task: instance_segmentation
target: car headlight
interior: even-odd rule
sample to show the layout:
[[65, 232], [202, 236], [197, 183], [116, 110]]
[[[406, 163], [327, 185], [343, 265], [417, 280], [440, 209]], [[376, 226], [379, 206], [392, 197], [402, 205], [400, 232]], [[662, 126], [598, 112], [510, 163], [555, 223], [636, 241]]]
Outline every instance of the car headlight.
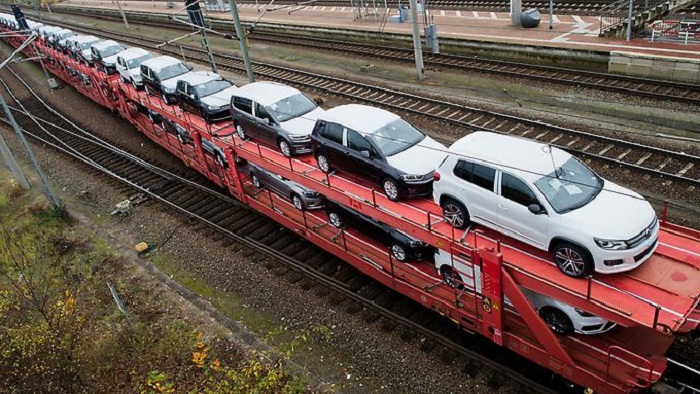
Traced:
[[174, 94], [175, 92], [175, 88], [167, 87], [168, 86], [163, 86], [163, 91], [166, 93], [170, 94]]
[[400, 179], [407, 182], [416, 181], [420, 181], [422, 180], [424, 176], [422, 175], [420, 175], [410, 174], [400, 175]]
[[219, 110], [223, 109], [227, 107], [227, 105], [219, 106], [215, 105], [211, 105], [205, 104], [205, 106], [207, 109], [212, 111]]
[[304, 191], [303, 194], [308, 197], [315, 197], [319, 195], [319, 193], [314, 191]]
[[602, 249], [611, 250], [621, 250], [628, 249], [628, 246], [626, 242], [622, 240], [609, 240], [594, 238], [595, 243]]
[[596, 316], [592, 314], [577, 308], [575, 308], [573, 309], [577, 312], [576, 313], [583, 317], [594, 317]]
[[427, 244], [421, 241], [415, 240], [410, 240], [409, 243], [410, 246], [415, 247], [422, 247], [427, 245]]

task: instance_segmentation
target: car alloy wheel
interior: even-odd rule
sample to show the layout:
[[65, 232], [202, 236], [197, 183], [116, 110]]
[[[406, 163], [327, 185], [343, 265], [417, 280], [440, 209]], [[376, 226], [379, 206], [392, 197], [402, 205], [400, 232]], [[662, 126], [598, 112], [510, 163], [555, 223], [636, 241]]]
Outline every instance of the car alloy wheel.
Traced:
[[395, 244], [391, 246], [391, 253], [393, 257], [397, 260], [401, 262], [405, 262], [407, 259], [407, 254], [403, 246], [399, 244]]
[[570, 318], [563, 312], [557, 309], [549, 307], [547, 307], [540, 310], [540, 315], [545, 322], [550, 328], [554, 332], [561, 335], [566, 335], [571, 333], [574, 331], [573, 324]]
[[286, 157], [291, 157], [292, 153], [291, 149], [288, 142], [286, 140], [282, 139], [278, 142], [278, 146], [282, 154]]
[[394, 180], [387, 178], [382, 181], [382, 187], [387, 197], [392, 201], [399, 201], [399, 191], [398, 186]]
[[223, 158], [220, 154], [216, 154], [215, 157], [215, 161], [219, 167], [223, 168], [225, 167], [225, 162]]
[[589, 263], [585, 251], [581, 248], [571, 244], [565, 243], [561, 243], [555, 247], [553, 251], [554, 257], [554, 262], [561, 271], [568, 276], [573, 277], [582, 277], [589, 273]]
[[247, 136], [245, 132], [240, 124], [236, 124], [235, 129], [236, 127], [236, 132], [238, 135], [240, 139], [245, 140], [247, 139]]
[[292, 194], [291, 199], [294, 206], [299, 210], [304, 210], [304, 205], [302, 200], [300, 196], [296, 194]]
[[251, 176], [251, 181], [253, 185], [257, 188], [262, 188], [262, 185], [256, 173], [252, 173]]
[[330, 224], [335, 227], [337, 228], [341, 228], [343, 224], [343, 222], [341, 216], [336, 212], [330, 212], [328, 215]]
[[462, 279], [458, 272], [454, 272], [453, 267], [445, 265], [440, 267], [440, 273], [445, 283], [449, 286], [456, 289], [461, 289], [464, 287]]
[[330, 166], [327, 159], [325, 155], [321, 154], [318, 154], [316, 158], [317, 162], [317, 164], [320, 170], [325, 173], [329, 173], [330, 171]]
[[442, 204], [442, 209], [444, 218], [454, 227], [460, 229], [464, 229], [469, 221], [468, 214], [463, 206], [455, 201], [449, 199]]

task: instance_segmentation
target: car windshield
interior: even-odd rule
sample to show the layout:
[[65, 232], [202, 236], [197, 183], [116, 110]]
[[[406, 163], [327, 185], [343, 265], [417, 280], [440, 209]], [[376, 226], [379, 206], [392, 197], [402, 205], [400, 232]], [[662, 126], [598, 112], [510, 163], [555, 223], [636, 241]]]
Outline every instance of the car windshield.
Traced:
[[93, 41], [86, 42], [79, 44], [80, 48], [84, 50], [90, 48], [97, 40]]
[[558, 213], [565, 213], [582, 207], [592, 201], [599, 194], [603, 187], [603, 180], [577, 159], [571, 156], [561, 167], [557, 168], [554, 172], [543, 177], [535, 182], [536, 187], [542, 192], [554, 210]]
[[74, 33], [72, 32], [65, 32], [59, 35], [60, 40], [61, 39], [62, 39], [74, 36]]
[[372, 133], [367, 135], [367, 138], [371, 139], [379, 149], [385, 156], [391, 156], [407, 149], [421, 141], [425, 138], [425, 135], [403, 119], [399, 118], [386, 124]]
[[304, 95], [299, 93], [278, 101], [266, 107], [279, 122], [283, 122], [300, 116], [312, 111], [317, 108], [316, 104]]
[[127, 59], [127, 63], [128, 69], [131, 69], [139, 67], [141, 63], [153, 57], [152, 56], [151, 54], [145, 54], [140, 57], [134, 59], [128, 60]]
[[106, 48], [102, 50], [101, 55], [104, 58], [112, 56], [121, 51], [125, 49], [120, 45], [115, 45]]
[[219, 92], [232, 86], [230, 82], [223, 79], [217, 79], [219, 80], [214, 80], [203, 83], [195, 86], [195, 88], [200, 98], [201, 97], [205, 97]]
[[158, 73], [161, 80], [166, 80], [189, 72], [189, 70], [183, 63], [179, 62], [174, 64], [173, 64], [164, 68]]

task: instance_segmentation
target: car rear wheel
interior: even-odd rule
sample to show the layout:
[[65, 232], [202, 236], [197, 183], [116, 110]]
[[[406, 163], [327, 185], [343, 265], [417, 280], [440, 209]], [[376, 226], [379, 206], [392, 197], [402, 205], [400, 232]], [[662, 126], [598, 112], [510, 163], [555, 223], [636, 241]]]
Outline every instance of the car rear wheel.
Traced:
[[580, 277], [586, 276], [592, 272], [592, 262], [589, 253], [583, 248], [567, 242], [559, 242], [554, 248], [552, 252], [554, 262], [560, 270], [562, 272], [567, 276], [579, 278]]
[[393, 244], [391, 247], [391, 253], [394, 258], [399, 262], [403, 262], [407, 261], [408, 257], [408, 255], [403, 245], [397, 244]]
[[224, 158], [219, 154], [216, 154], [215, 157], [215, 161], [218, 166], [225, 169], [226, 165]]
[[235, 128], [236, 128], [236, 132], [238, 135], [240, 139], [245, 140], [247, 139], [247, 136], [244, 130], [240, 124], [236, 123]]
[[571, 320], [565, 313], [558, 309], [551, 307], [547, 307], [540, 309], [539, 313], [542, 318], [549, 327], [553, 331], [558, 334], [562, 335], [566, 335], [570, 334], [574, 332], [573, 324]]
[[343, 220], [340, 214], [334, 211], [328, 212], [329, 222], [333, 227], [340, 228], [343, 226]]
[[257, 188], [262, 188], [262, 185], [258, 176], [255, 172], [252, 172], [250, 175], [252, 184]]
[[290, 157], [292, 156], [292, 152], [291, 148], [289, 144], [286, 140], [282, 139], [281, 138], [278, 142], [278, 146], [282, 154], [286, 157]]
[[316, 155], [316, 158], [317, 164], [320, 170], [326, 174], [330, 172], [332, 168], [331, 168], [327, 158], [324, 154], [320, 153]]
[[470, 221], [470, 219], [468, 211], [464, 205], [452, 199], [446, 199], [441, 205], [444, 218], [454, 227], [460, 229], [466, 228]]
[[460, 289], [460, 290], [464, 288], [463, 281], [460, 275], [452, 267], [447, 265], [440, 266], [440, 273], [445, 283], [449, 286], [456, 289]]
[[292, 194], [291, 196], [291, 200], [294, 206], [299, 210], [304, 210], [305, 208], [303, 201], [299, 195], [297, 194]]
[[401, 195], [399, 187], [396, 181], [390, 178], [385, 178], [382, 182], [381, 186], [386, 196], [392, 201], [398, 201], [401, 199]]

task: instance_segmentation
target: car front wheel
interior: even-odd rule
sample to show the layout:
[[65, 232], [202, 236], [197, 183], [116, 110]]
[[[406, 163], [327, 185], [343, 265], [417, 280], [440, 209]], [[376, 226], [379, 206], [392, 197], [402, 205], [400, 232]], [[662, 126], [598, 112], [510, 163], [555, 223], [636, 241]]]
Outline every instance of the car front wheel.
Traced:
[[337, 228], [341, 228], [343, 225], [343, 220], [340, 214], [334, 211], [328, 213], [329, 221], [329, 223], [333, 226]]
[[449, 286], [453, 288], [461, 290], [464, 286], [462, 283], [463, 281], [460, 275], [452, 267], [447, 265], [440, 266], [440, 273], [445, 283]]
[[464, 205], [452, 199], [446, 199], [441, 205], [444, 218], [454, 227], [460, 229], [466, 228], [470, 220], [468, 210], [464, 206]]
[[567, 242], [561, 242], [555, 246], [552, 252], [554, 262], [560, 270], [563, 273], [568, 276], [577, 278], [586, 276], [591, 273], [592, 262], [589, 253], [581, 247]]
[[300, 196], [296, 194], [292, 194], [291, 199], [294, 206], [299, 210], [304, 210], [305, 208], [303, 201]]
[[399, 201], [402, 196], [398, 185], [396, 181], [390, 178], [385, 178], [382, 182], [381, 186], [386, 196], [392, 201]]
[[553, 331], [558, 334], [562, 335], [566, 335], [570, 334], [574, 332], [573, 324], [571, 320], [565, 313], [558, 309], [551, 307], [547, 307], [540, 309], [539, 313], [542, 318], [549, 327]]
[[262, 185], [259, 179], [259, 178], [255, 172], [254, 172], [250, 174], [251, 180], [252, 183], [254, 187], [259, 188], [257, 189], [262, 188]]
[[291, 148], [289, 144], [286, 140], [282, 139], [280, 139], [278, 143], [278, 146], [282, 154], [286, 157], [290, 157], [292, 156], [292, 152]]
[[403, 245], [399, 244], [395, 244], [391, 246], [391, 253], [394, 258], [399, 262], [403, 262], [407, 261], [408, 257], [408, 255]]
[[236, 128], [236, 132], [240, 139], [245, 140], [247, 139], [247, 136], [244, 130], [240, 124], [236, 123], [235, 128]]
[[321, 171], [327, 174], [331, 171], [331, 168], [327, 158], [324, 154], [320, 153], [316, 155], [316, 157], [317, 165]]

